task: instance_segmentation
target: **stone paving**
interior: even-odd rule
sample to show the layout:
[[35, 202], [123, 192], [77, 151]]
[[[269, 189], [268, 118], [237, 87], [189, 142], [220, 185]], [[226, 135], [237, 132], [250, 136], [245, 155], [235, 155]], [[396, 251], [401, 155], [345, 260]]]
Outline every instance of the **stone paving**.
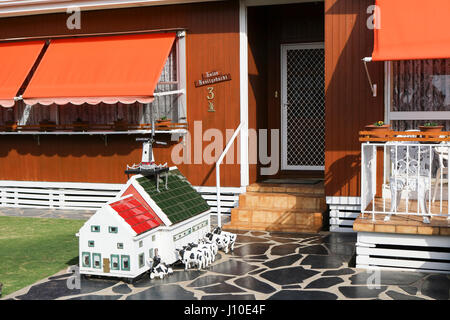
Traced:
[[234, 252], [226, 254], [220, 251], [212, 265], [205, 270], [184, 270], [184, 265], [174, 265], [174, 273], [164, 279], [150, 280], [147, 274], [132, 283], [128, 283], [115, 279], [81, 277], [81, 289], [68, 290], [67, 281], [72, 274], [64, 270], [31, 286], [18, 291], [4, 298], [23, 300], [46, 299], [105, 300], [116, 299], [125, 300], [156, 300], [161, 299], [184, 300], [237, 300], [241, 299], [250, 300], [276, 299], [289, 300], [307, 300], [311, 299], [330, 300], [340, 299], [427, 300], [449, 300], [450, 275], [420, 273], [416, 272], [384, 271], [380, 272], [380, 283], [378, 288], [369, 287], [367, 283], [371, 273], [353, 267], [356, 235], [347, 233], [294, 234], [247, 231], [237, 231], [238, 236]]

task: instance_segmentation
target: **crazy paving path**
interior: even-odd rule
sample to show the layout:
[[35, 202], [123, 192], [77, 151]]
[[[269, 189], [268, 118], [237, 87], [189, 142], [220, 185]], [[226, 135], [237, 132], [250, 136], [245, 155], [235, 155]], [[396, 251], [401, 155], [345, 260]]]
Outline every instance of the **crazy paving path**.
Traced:
[[446, 275], [410, 272], [384, 271], [380, 274], [380, 284], [378, 288], [368, 287], [368, 279], [372, 274], [360, 269], [350, 267], [355, 247], [356, 235], [341, 233], [295, 234], [246, 231], [239, 231], [234, 252], [226, 254], [220, 251], [214, 263], [206, 270], [194, 270], [184, 271], [183, 266], [174, 266], [174, 274], [162, 279], [149, 280], [148, 274], [131, 284], [116, 280], [93, 278], [82, 278], [81, 289], [68, 290], [67, 279], [72, 275], [64, 271], [3, 298], [24, 300], [31, 299], [78, 299], [85, 300], [134, 299], [155, 300], [162, 299], [193, 300], [200, 299], [205, 300], [272, 299], [295, 300], [322, 299], [412, 299], [416, 300], [429, 299], [449, 300], [450, 276]]

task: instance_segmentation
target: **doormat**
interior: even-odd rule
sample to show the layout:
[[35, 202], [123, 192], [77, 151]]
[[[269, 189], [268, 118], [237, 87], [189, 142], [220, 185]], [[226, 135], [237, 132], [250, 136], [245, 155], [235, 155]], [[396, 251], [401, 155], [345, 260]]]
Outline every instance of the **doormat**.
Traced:
[[318, 183], [322, 181], [323, 180], [317, 179], [294, 179], [290, 178], [292, 179], [268, 179], [261, 182], [262, 183], [281, 184], [306, 184], [313, 185]]

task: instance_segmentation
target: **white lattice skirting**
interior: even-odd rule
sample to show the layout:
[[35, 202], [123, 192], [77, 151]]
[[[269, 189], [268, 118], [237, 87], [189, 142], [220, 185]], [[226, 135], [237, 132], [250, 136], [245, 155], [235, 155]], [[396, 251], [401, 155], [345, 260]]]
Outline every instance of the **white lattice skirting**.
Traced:
[[[42, 208], [63, 209], [86, 210], [95, 210], [101, 207], [109, 201], [113, 200], [116, 195], [122, 188], [124, 184], [92, 183], [50, 182], [18, 181], [0, 180], [0, 207]], [[238, 205], [239, 194], [242, 192], [240, 188], [229, 188], [223, 187], [221, 190], [221, 206], [223, 214], [229, 214], [232, 208]], [[193, 186], [203, 197], [211, 207], [211, 213], [217, 213], [216, 187], [197, 187]]]

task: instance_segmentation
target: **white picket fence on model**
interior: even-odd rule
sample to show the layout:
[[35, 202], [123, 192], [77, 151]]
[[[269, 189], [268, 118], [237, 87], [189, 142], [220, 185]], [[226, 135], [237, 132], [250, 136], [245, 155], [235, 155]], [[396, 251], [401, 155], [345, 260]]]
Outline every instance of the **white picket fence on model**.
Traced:
[[[107, 202], [113, 200], [116, 195], [122, 188], [124, 184], [94, 183], [52, 182], [18, 181], [0, 180], [0, 207], [17, 207], [40, 208], [87, 210], [95, 210], [102, 207]], [[232, 208], [238, 206], [239, 194], [242, 192], [240, 188], [221, 188], [221, 211], [225, 214], [229, 214]], [[212, 214], [217, 214], [217, 207], [216, 191], [215, 187], [194, 187], [210, 205]]]

